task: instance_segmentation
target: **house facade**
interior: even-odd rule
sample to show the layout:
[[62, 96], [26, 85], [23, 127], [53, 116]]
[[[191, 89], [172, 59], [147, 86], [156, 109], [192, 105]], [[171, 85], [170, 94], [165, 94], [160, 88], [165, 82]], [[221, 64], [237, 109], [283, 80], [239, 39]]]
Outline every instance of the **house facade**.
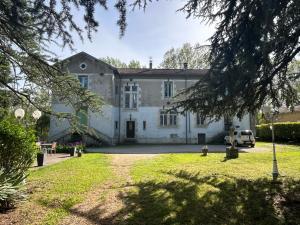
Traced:
[[[170, 110], [170, 103], [172, 98], [178, 91], [191, 86], [208, 71], [197, 69], [152, 69], [152, 63], [150, 63], [148, 69], [129, 69], [115, 68], [86, 53], [81, 52], [64, 60], [68, 71], [78, 78], [82, 86], [101, 96], [105, 102], [101, 113], [96, 113], [90, 112], [87, 107], [87, 118], [82, 122], [100, 136], [103, 140], [109, 144], [115, 144], [128, 142], [141, 143], [178, 143], [187, 144], [206, 143], [223, 134], [232, 125], [241, 129], [250, 129], [254, 127], [251, 115], [245, 115], [240, 121], [238, 118], [226, 119], [222, 119], [218, 121], [209, 123], [207, 119], [196, 113], [186, 112], [183, 114], [179, 114], [174, 110]], [[50, 123], [49, 140], [68, 140], [70, 134], [68, 131], [70, 127], [68, 120], [58, 120], [53, 116]], [[75, 111], [70, 107], [54, 98], [52, 102], [52, 110], [55, 112], [62, 112], [69, 113]], [[87, 142], [92, 141], [87, 138]]]

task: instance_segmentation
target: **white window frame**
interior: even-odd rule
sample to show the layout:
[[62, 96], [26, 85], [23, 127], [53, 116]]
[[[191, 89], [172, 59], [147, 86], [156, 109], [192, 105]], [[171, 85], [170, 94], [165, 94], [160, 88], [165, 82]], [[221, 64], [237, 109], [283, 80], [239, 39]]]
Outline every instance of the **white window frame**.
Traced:
[[205, 126], [208, 124], [206, 122], [206, 118], [201, 115], [200, 113], [196, 113], [196, 125], [199, 126]]
[[167, 110], [160, 110], [160, 119], [159, 117], [160, 122], [160, 126], [163, 127], [176, 127], [178, 123], [177, 118], [178, 118], [177, 114], [179, 114], [174, 110], [169, 111]]
[[[124, 108], [127, 109], [137, 109], [138, 107], [138, 86], [135, 84], [129, 84], [125, 86], [124, 87]], [[136, 90], [133, 90], [133, 87], [136, 87]], [[129, 104], [127, 104], [127, 100], [129, 100]], [[127, 90], [125, 89], [129, 87], [129, 90]], [[128, 97], [126, 96], [129, 96], [129, 99], [127, 99]]]
[[[88, 75], [79, 75], [77, 76], [80, 83], [81, 87], [88, 89], [89, 87], [89, 79]], [[86, 88], [83, 83], [82, 83], [80, 79], [82, 77], [86, 78], [86, 86], [87, 84]]]
[[167, 80], [163, 82], [163, 86], [164, 90], [163, 91], [163, 95], [165, 99], [172, 98], [174, 95], [174, 81]]

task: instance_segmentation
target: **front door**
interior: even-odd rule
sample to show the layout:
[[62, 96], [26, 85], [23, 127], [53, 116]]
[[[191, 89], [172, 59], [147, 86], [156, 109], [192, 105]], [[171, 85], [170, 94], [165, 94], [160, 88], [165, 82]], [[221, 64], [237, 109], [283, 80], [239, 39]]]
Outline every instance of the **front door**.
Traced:
[[206, 134], [204, 133], [198, 133], [198, 144], [206, 144]]
[[135, 121], [127, 121], [126, 128], [127, 139], [128, 138], [135, 138]]

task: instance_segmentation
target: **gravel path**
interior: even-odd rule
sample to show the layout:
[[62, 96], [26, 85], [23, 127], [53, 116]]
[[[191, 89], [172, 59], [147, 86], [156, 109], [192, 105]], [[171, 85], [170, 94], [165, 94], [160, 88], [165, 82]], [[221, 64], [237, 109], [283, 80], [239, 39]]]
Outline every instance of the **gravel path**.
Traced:
[[[124, 145], [108, 147], [94, 148], [88, 148], [87, 151], [90, 152], [98, 152], [112, 154], [154, 154], [177, 153], [197, 153], [201, 152], [203, 145], [144, 145], [140, 144], [142, 145]], [[242, 152], [261, 152], [270, 150], [269, 148], [261, 147], [249, 148], [251, 147], [239, 147], [241, 153]], [[226, 149], [226, 145], [208, 145], [209, 152], [224, 153]]]
[[146, 154], [144, 155], [140, 154], [136, 155], [132, 154], [116, 154], [111, 156], [112, 160], [111, 168], [113, 173], [113, 177], [109, 181], [94, 189], [94, 190], [87, 194], [85, 201], [75, 206], [71, 210], [71, 215], [67, 217], [61, 221], [60, 225], [95, 225], [93, 224], [102, 225], [108, 225], [119, 224], [122, 222], [117, 219], [123, 218], [121, 219], [124, 220], [123, 216], [117, 213], [124, 207], [123, 203], [120, 198], [122, 196], [130, 189], [133, 188], [132, 183], [132, 179], [130, 175], [130, 169], [133, 164], [138, 160], [154, 157], [156, 155]]

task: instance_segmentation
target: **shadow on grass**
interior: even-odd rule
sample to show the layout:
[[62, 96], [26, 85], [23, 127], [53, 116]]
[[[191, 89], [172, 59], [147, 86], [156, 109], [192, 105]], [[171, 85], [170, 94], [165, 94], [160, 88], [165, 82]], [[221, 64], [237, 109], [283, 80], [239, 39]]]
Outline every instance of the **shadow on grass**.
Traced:
[[178, 172], [174, 171], [166, 172], [167, 175], [171, 177], [171, 180], [158, 182], [153, 180], [145, 182], [141, 182], [134, 185], [134, 189], [118, 195], [120, 199], [124, 203], [124, 207], [112, 215], [104, 216], [105, 212], [104, 206], [100, 204], [89, 211], [79, 212], [71, 209], [71, 213], [76, 214], [89, 220], [95, 224], [117, 224], [140, 225], [158, 225], [162, 224], [183, 225], [192, 225], [244, 224], [260, 224], [264, 225], [285, 224], [300, 224], [300, 216], [299, 212], [300, 206], [299, 198], [300, 190], [300, 181], [286, 179], [281, 182], [275, 183], [267, 179], [249, 180], [220, 175], [215, 175], [203, 177], [198, 174], [193, 174], [182, 170]]

